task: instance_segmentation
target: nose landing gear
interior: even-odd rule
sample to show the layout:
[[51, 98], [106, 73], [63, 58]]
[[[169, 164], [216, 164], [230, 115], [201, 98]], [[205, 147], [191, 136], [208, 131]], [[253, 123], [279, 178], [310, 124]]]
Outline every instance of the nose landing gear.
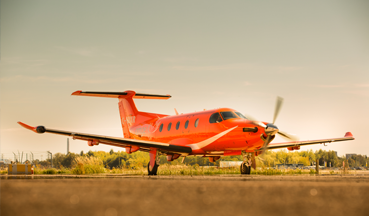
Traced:
[[241, 174], [250, 174], [251, 172], [251, 166], [247, 166], [246, 163], [243, 162], [240, 167], [240, 170]]
[[255, 160], [253, 160], [253, 155], [252, 153], [248, 153], [244, 151], [242, 151], [243, 161], [240, 167], [240, 170], [241, 174], [248, 174], [248, 176], [251, 172], [251, 167], [252, 165], [256, 166], [252, 163], [255, 163]]

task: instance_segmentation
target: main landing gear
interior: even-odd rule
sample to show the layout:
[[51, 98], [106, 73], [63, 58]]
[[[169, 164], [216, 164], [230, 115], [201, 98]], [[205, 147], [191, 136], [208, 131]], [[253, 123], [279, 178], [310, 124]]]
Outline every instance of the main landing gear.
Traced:
[[150, 162], [148, 164], [148, 175], [157, 175], [157, 173], [159, 165], [160, 159], [159, 157], [160, 153], [155, 149], [151, 149], [149, 153], [150, 153]]
[[253, 156], [254, 156], [253, 153], [247, 153], [244, 151], [242, 151], [243, 161], [240, 167], [240, 170], [241, 174], [248, 174], [248, 176], [251, 172], [251, 168], [253, 164], [254, 166], [256, 165], [252, 163], [255, 163], [255, 160]]
[[148, 175], [157, 175], [157, 171], [158, 171], [159, 164], [155, 161], [155, 164], [153, 168], [151, 170], [150, 161], [148, 164]]

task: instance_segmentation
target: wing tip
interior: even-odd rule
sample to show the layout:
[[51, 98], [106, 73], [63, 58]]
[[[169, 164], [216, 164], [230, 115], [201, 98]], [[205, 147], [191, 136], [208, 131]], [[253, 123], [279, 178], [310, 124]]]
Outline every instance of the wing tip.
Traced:
[[76, 91], [71, 94], [72, 95], [80, 95], [82, 91], [83, 90], [78, 90]]
[[17, 123], [23, 127], [25, 128], [33, 131], [36, 132], [36, 127], [33, 127], [22, 122], [18, 121]]
[[345, 136], [343, 137], [353, 137], [353, 134], [350, 132], [346, 132]]

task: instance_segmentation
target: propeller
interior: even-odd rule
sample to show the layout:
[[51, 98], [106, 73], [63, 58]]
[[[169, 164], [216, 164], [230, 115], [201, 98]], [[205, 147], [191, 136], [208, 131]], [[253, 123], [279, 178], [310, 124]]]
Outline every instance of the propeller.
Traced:
[[267, 137], [265, 139], [262, 135], [262, 139], [265, 141], [261, 149], [263, 153], [265, 150], [266, 152], [268, 144], [273, 140], [276, 134], [278, 134], [282, 137], [286, 139], [291, 141], [295, 141], [299, 139], [297, 136], [281, 131], [274, 125], [275, 122], [281, 109], [283, 102], [283, 98], [281, 97], [277, 97], [273, 119], [273, 123], [269, 123], [266, 125], [262, 122], [258, 121], [252, 117], [247, 115], [246, 118], [247, 118], [255, 125], [260, 127], [264, 127], [265, 133]]

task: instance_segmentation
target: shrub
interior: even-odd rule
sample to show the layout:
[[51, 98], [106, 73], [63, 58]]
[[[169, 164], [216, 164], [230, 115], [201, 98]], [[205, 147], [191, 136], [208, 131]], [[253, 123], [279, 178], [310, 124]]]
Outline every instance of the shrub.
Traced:
[[103, 164], [102, 160], [96, 157], [80, 156], [81, 157], [77, 157], [74, 162], [75, 167], [72, 171], [73, 174], [81, 175], [82, 174], [92, 174], [105, 173], [106, 171], [103, 165]]
[[53, 168], [49, 169], [46, 169], [42, 170], [42, 174], [56, 174], [57, 172], [57, 170]]
[[82, 162], [78, 162], [78, 163], [74, 169], [72, 171], [73, 175], [74, 174], [80, 175], [85, 174], [84, 164]]

